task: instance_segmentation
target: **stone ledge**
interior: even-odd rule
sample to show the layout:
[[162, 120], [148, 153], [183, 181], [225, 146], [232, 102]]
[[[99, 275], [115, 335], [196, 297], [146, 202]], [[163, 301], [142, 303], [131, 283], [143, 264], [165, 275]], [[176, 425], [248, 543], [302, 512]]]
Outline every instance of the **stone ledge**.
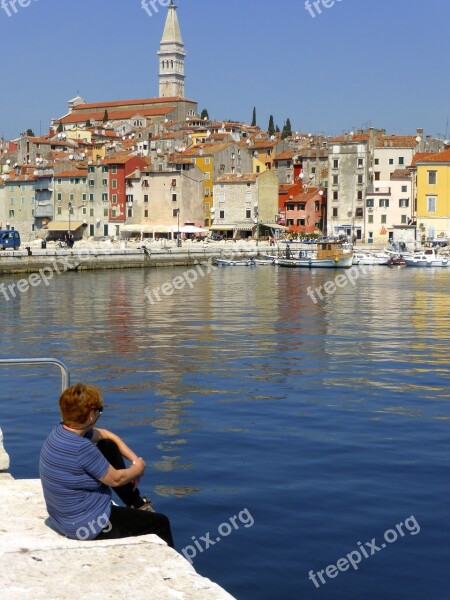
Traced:
[[161, 600], [234, 600], [232, 596], [210, 580], [199, 575], [185, 559], [156, 536], [152, 535], [117, 540], [91, 541], [70, 540], [61, 536], [46, 525], [47, 514], [39, 480], [15, 480], [11, 478], [0, 478], [0, 491], [2, 518], [0, 529], [0, 548], [2, 600], [67, 600], [79, 597], [80, 593], [94, 600], [107, 598], [115, 600], [136, 596]]
[[3, 434], [1, 428], [0, 429], [0, 473], [8, 470], [10, 465], [9, 457], [4, 448], [3, 443]]

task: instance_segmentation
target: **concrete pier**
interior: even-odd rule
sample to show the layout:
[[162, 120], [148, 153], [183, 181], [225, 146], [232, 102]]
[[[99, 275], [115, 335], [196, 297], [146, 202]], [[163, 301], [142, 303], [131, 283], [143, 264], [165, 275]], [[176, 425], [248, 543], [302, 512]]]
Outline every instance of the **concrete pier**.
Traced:
[[235, 600], [232, 596], [212, 581], [199, 575], [186, 559], [169, 547], [155, 535], [151, 535], [117, 540], [91, 541], [69, 540], [50, 528], [40, 480], [15, 480], [5, 471], [10, 463], [0, 438], [0, 584], [2, 600], [73, 600], [81, 596], [96, 600], [122, 600], [128, 597], [161, 600]]

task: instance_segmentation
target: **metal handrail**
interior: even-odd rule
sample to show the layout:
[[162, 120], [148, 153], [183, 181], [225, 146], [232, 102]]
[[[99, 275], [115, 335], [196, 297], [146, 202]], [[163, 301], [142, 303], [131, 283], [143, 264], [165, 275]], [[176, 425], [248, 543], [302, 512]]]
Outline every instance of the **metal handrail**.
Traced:
[[62, 392], [69, 387], [70, 383], [70, 375], [69, 371], [67, 367], [63, 362], [58, 359], [52, 358], [30, 358], [28, 359], [0, 359], [0, 365], [38, 365], [51, 364], [59, 367], [61, 371], [61, 382]]

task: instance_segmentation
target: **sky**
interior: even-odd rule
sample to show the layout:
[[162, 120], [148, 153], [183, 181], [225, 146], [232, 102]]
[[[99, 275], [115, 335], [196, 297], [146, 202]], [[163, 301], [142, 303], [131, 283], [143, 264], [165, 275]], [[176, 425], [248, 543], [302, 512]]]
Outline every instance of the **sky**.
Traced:
[[[333, 0], [315, 0], [321, 12], [312, 4], [309, 12], [302, 0], [177, 0], [179, 21], [186, 52], [186, 97], [198, 101], [199, 113], [205, 107], [212, 119], [251, 122], [254, 106], [258, 124], [266, 130], [271, 113], [281, 130], [288, 117], [294, 131], [340, 135], [344, 132], [372, 126], [386, 129], [388, 133], [414, 134], [419, 127], [434, 136], [450, 137], [450, 38], [448, 31], [450, 0]], [[50, 121], [67, 113], [67, 101], [79, 94], [88, 102], [154, 97], [158, 95], [158, 51], [167, 12], [159, 0], [154, 1], [157, 12], [150, 7], [151, 17], [141, 7], [142, 0], [16, 0], [17, 14], [11, 7], [12, 0], [2, 0], [7, 9], [0, 7], [0, 35], [2, 66], [0, 88], [0, 135], [11, 140], [30, 127], [36, 135], [48, 132]]]

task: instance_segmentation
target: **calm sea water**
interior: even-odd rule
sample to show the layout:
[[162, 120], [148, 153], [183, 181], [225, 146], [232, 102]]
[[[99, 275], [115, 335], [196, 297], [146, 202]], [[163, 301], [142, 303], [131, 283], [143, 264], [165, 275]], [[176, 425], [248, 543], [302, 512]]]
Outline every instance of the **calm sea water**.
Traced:
[[[314, 599], [441, 600], [449, 599], [450, 407], [449, 345], [450, 271], [369, 267], [354, 285], [350, 283], [315, 304], [306, 293], [308, 285], [315, 289], [338, 272], [260, 268], [222, 268], [152, 305], [143, 298], [146, 285], [153, 289], [183, 273], [183, 269], [68, 273], [9, 302], [0, 297], [2, 357], [57, 357], [68, 363], [73, 380], [99, 385], [107, 401], [101, 424], [122, 436], [149, 464], [141, 487], [171, 519], [177, 550], [197, 551], [193, 566], [201, 573], [217, 581], [240, 600]], [[0, 419], [15, 478], [36, 478], [40, 445], [59, 416], [57, 408], [60, 380], [55, 369], [2, 368]], [[353, 551], [360, 551], [361, 563], [342, 572], [324, 569]], [[409, 528], [401, 536], [395, 526], [408, 520]], [[323, 571], [324, 584], [316, 574], [317, 588], [307, 576]], [[11, 284], [15, 275], [2, 280]]]

